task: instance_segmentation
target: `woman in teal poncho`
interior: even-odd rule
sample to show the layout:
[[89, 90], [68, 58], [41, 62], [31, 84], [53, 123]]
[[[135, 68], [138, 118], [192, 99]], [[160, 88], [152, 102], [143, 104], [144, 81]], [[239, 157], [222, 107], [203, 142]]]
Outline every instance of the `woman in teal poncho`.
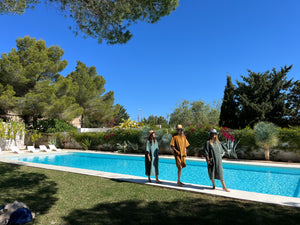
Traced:
[[212, 181], [213, 189], [215, 189], [215, 179], [219, 179], [220, 180], [224, 190], [228, 192], [229, 192], [225, 185], [223, 174], [222, 158], [225, 148], [221, 143], [218, 138], [217, 131], [213, 128], [210, 132], [210, 136], [208, 142], [207, 140], [204, 146], [204, 155], [206, 159], [207, 163], [209, 177]]
[[158, 171], [159, 149], [157, 141], [155, 138], [155, 132], [152, 130], [149, 131], [149, 136], [146, 144], [145, 161], [145, 166], [146, 174], [148, 177], [148, 181], [151, 182], [151, 180], [150, 176], [155, 176], [156, 178], [156, 183], [161, 183], [161, 182], [158, 178], [159, 171]]

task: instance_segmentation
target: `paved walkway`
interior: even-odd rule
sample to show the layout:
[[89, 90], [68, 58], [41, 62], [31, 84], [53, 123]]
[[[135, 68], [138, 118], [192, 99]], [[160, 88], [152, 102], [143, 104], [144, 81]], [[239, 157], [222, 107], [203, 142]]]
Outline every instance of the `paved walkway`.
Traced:
[[[17, 154], [9, 152], [3, 152], [0, 156], [0, 162], [11, 163], [21, 165], [62, 171], [75, 173], [96, 176], [111, 179], [115, 179], [130, 182], [160, 187], [180, 190], [183, 191], [188, 191], [221, 196], [225, 197], [259, 202], [289, 206], [296, 207], [300, 207], [300, 198], [293, 197], [289, 197], [274, 195], [263, 194], [259, 193], [242, 191], [238, 190], [230, 189], [230, 192], [226, 192], [219, 188], [216, 188], [216, 190], [212, 190], [211, 187], [200, 185], [190, 184], [186, 184], [182, 187], [178, 187], [176, 183], [171, 181], [162, 180], [163, 184], [148, 183], [146, 177], [142, 177], [112, 173], [97, 171], [59, 166], [16, 161], [14, 161], [1, 157], [4, 156], [28, 155], [49, 154], [61, 154], [56, 152], [46, 153], [31, 153]], [[268, 162], [268, 165], [275, 166], [279, 166], [300, 168], [300, 164], [284, 163], [272, 163]], [[252, 163], [253, 164], [261, 165], [265, 165], [265, 163], [257, 162]], [[242, 163], [249, 164], [249, 162], [244, 162], [238, 161], [238, 163]], [[62, 151], [65, 152], [71, 152], [73, 151], [67, 150]], [[160, 156], [168, 158], [171, 156]], [[105, 154], [111, 154], [110, 152]], [[197, 160], [196, 158], [191, 160]], [[230, 162], [234, 163], [233, 161]]]

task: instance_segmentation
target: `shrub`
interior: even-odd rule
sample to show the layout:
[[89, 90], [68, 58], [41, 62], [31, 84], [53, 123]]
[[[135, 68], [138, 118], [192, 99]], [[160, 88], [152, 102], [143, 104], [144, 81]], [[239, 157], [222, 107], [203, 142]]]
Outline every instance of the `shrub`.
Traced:
[[84, 149], [96, 149], [96, 147], [105, 143], [106, 143], [105, 137], [106, 135], [106, 133], [102, 132], [90, 132], [82, 133], [74, 132], [73, 131], [72, 136]]
[[35, 124], [33, 128], [36, 130], [38, 130], [41, 132], [47, 133], [66, 132], [72, 132], [76, 131], [76, 127], [75, 127], [67, 122], [62, 120], [56, 119], [43, 119], [45, 120], [40, 120]]
[[281, 149], [291, 151], [300, 154], [300, 127], [290, 127], [288, 128], [279, 128], [279, 135], [280, 145], [279, 145]]
[[209, 136], [208, 131], [209, 133], [209, 128], [191, 126], [185, 129], [185, 133], [188, 141], [190, 144], [190, 145], [187, 150], [188, 155], [193, 155], [202, 154], [202, 149]]
[[248, 148], [248, 150], [258, 147], [255, 142], [254, 131], [250, 127], [246, 127], [246, 128], [240, 130], [236, 130], [235, 133], [235, 139], [239, 140], [240, 142], [239, 144], [244, 147]]
[[265, 154], [265, 159], [268, 160], [270, 159], [270, 148], [276, 146], [278, 143], [278, 128], [272, 123], [262, 122], [258, 122], [254, 127], [254, 133], [256, 144], [264, 148]]

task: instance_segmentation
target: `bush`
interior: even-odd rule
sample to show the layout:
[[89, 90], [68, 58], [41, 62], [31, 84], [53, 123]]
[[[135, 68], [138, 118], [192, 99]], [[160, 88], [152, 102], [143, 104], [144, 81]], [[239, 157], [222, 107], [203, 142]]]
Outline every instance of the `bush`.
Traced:
[[253, 129], [249, 128], [251, 127], [247, 127], [241, 130], [236, 130], [235, 133], [235, 139], [239, 140], [240, 142], [240, 146], [245, 147], [248, 149], [257, 149], [258, 147], [255, 142], [255, 138]]
[[[117, 129], [106, 132], [84, 133], [72, 132], [72, 137], [84, 148], [97, 149], [97, 146], [106, 144], [110, 150], [118, 150], [124, 152], [144, 152], [147, 138], [149, 133], [150, 127], [145, 127], [142, 129]], [[209, 128], [191, 126], [186, 128], [185, 129], [185, 133], [190, 144], [191, 145], [186, 149], [189, 156], [201, 155], [203, 146], [209, 135]], [[246, 157], [252, 157], [252, 152], [259, 149], [259, 146], [255, 143], [254, 130], [248, 127], [240, 130], [229, 131], [236, 141], [240, 141], [236, 149], [242, 149], [244, 152]], [[300, 127], [294, 128], [285, 128], [279, 129], [279, 149], [283, 150], [296, 152], [300, 150]], [[172, 137], [172, 134], [176, 132], [175, 130], [165, 129], [159, 129], [155, 130], [160, 149], [168, 148]], [[223, 128], [216, 128], [219, 132], [219, 138], [222, 142], [226, 141], [222, 130]], [[170, 151], [161, 151], [167, 153]]]
[[89, 132], [83, 133], [73, 132], [71, 136], [85, 149], [96, 149], [97, 147], [98, 146], [106, 143], [105, 137], [106, 135], [106, 133], [102, 132]]
[[40, 120], [35, 124], [33, 128], [41, 132], [47, 133], [66, 132], [72, 132], [76, 131], [76, 127], [75, 127], [67, 122], [62, 120], [56, 119], [43, 119], [45, 120]]
[[296, 153], [300, 153], [300, 127], [291, 127], [289, 128], [279, 128], [279, 137], [280, 143], [279, 145], [280, 149], [285, 150], [291, 151]]
[[121, 129], [117, 129], [109, 131], [105, 137], [106, 144], [107, 143], [115, 145], [119, 143], [123, 143], [125, 141], [129, 141], [132, 143], [139, 143], [139, 137], [141, 133], [141, 130], [137, 129], [129, 129], [125, 130]]
[[191, 126], [186, 128], [185, 127], [185, 132], [187, 139], [190, 144], [190, 145], [187, 149], [187, 151], [188, 155], [192, 156], [200, 154], [202, 154], [202, 150], [205, 143], [208, 140], [209, 134], [208, 135], [209, 130], [208, 128]]

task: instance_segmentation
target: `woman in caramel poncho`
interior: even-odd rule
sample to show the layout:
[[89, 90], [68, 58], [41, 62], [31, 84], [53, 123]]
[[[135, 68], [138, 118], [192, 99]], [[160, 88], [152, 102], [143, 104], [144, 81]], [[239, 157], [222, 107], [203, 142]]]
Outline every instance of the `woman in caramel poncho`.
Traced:
[[180, 180], [181, 176], [182, 168], [186, 167], [186, 164], [185, 159], [187, 155], [186, 148], [190, 145], [185, 136], [183, 130], [182, 125], [177, 125], [177, 133], [172, 137], [170, 145], [173, 152], [178, 170], [178, 178], [177, 185], [181, 187], [183, 184]]

